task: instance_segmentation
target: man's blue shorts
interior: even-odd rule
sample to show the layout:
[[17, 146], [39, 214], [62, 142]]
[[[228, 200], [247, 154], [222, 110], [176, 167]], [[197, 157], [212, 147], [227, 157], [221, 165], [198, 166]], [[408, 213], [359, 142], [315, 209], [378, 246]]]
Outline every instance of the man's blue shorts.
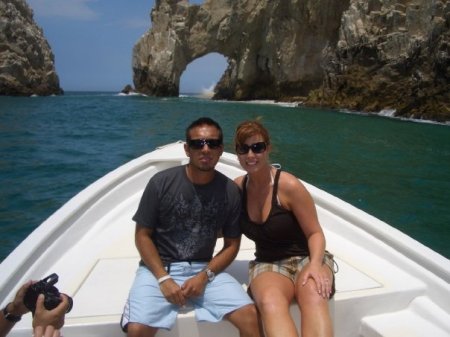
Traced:
[[[163, 295], [156, 279], [150, 270], [145, 266], [140, 266], [137, 271], [135, 279], [130, 291], [128, 300], [127, 300], [121, 322], [122, 329], [126, 331], [128, 323], [138, 323], [157, 328], [171, 329], [175, 324], [180, 307], [167, 301]], [[223, 272], [216, 275], [212, 282], [208, 282], [203, 295], [195, 298], [191, 298], [186, 306], [194, 308], [197, 321], [202, 321], [217, 322], [223, 319], [225, 315], [246, 305], [253, 303], [241, 285], [237, 280], [227, 273]], [[175, 281], [181, 286], [186, 280], [194, 276], [206, 268], [207, 263], [203, 262], [178, 262], [170, 264], [170, 274]]]

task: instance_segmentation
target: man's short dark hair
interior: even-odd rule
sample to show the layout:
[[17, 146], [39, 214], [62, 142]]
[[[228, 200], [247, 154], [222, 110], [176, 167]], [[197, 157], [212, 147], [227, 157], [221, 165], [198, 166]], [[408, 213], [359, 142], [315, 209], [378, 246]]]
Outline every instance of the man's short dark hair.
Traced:
[[194, 121], [187, 127], [185, 136], [186, 138], [186, 142], [190, 140], [190, 132], [193, 128], [205, 125], [213, 126], [219, 130], [219, 138], [222, 143], [223, 141], [223, 134], [221, 126], [215, 121], [212, 119], [208, 117], [202, 117]]

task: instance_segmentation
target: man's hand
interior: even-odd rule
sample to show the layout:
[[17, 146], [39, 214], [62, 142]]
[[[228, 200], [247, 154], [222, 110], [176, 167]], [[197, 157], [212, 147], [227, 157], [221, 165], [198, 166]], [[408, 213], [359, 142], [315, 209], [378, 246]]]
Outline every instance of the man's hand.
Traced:
[[206, 273], [207, 272], [200, 272], [200, 273], [193, 277], [185, 281], [185, 282], [181, 287], [182, 292], [185, 297], [188, 298], [197, 297], [203, 294], [208, 280]]
[[174, 280], [170, 278], [160, 284], [160, 287], [161, 291], [165, 297], [170, 303], [175, 304], [180, 306], [184, 306], [186, 302], [186, 298], [183, 293], [181, 288], [180, 287]]

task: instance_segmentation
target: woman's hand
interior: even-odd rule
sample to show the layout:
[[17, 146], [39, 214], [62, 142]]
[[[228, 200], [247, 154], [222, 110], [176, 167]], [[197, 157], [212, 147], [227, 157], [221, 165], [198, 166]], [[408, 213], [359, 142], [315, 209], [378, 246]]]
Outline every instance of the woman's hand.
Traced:
[[308, 263], [304, 268], [302, 283], [302, 287], [307, 283], [309, 278], [313, 279], [315, 283], [318, 294], [325, 298], [330, 298], [332, 291], [333, 276], [330, 270], [326, 265], [322, 264], [318, 264]]

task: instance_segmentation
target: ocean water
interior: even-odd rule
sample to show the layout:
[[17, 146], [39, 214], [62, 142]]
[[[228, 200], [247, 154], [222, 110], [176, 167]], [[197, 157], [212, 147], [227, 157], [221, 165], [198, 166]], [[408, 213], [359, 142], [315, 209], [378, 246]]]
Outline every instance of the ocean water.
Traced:
[[224, 130], [227, 151], [232, 151], [232, 140], [235, 127], [241, 120], [260, 117], [270, 131], [274, 148], [271, 161], [281, 164], [284, 169], [362, 209], [397, 228], [450, 259], [450, 126], [428, 123], [422, 123], [336, 111], [252, 103], [216, 102], [187, 96], [178, 98], [123, 97], [112, 93], [69, 93], [59, 97], [0, 97], [0, 262], [4, 259], [30, 232], [73, 196], [94, 181], [120, 165], [161, 145], [184, 138], [184, 130], [191, 121], [202, 116], [209, 116], [219, 121]]

